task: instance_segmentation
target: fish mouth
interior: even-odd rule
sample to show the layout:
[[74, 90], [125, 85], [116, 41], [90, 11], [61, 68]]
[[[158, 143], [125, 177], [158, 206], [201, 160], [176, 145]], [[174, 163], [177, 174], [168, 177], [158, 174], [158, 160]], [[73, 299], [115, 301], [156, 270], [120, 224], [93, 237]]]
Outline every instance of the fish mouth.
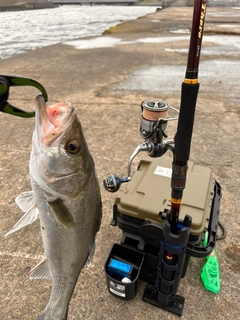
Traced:
[[39, 137], [44, 145], [49, 146], [53, 144], [66, 130], [73, 122], [76, 116], [73, 105], [70, 103], [61, 102], [51, 106], [45, 101], [42, 94], [38, 94], [36, 98], [36, 127], [39, 133]]

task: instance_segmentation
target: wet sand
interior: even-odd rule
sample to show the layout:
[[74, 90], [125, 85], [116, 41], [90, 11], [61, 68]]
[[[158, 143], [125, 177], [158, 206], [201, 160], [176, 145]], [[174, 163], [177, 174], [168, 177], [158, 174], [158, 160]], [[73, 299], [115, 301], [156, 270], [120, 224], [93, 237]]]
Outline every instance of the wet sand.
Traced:
[[[140, 105], [143, 100], [157, 98], [167, 102], [174, 107], [179, 108], [181, 83], [184, 79], [192, 16], [192, 8], [169, 8], [110, 29], [101, 38], [101, 47], [78, 49], [71, 45], [58, 44], [0, 61], [1, 74], [12, 74], [35, 78], [44, 85], [48, 93], [50, 104], [63, 100], [72, 102], [81, 120], [85, 135], [94, 159], [101, 187], [103, 203], [103, 216], [102, 225], [96, 241], [96, 253], [91, 265], [83, 270], [72, 299], [69, 312], [69, 320], [89, 319], [94, 320], [121, 319], [177, 319], [177, 317], [142, 301], [142, 295], [146, 284], [142, 283], [135, 299], [127, 302], [115, 298], [107, 292], [103, 267], [113, 243], [119, 243], [121, 236], [120, 229], [111, 227], [112, 207], [116, 195], [107, 193], [102, 186], [102, 180], [109, 171], [115, 173], [121, 177], [127, 175], [127, 162], [129, 157], [142, 140], [139, 135]], [[221, 271], [221, 292], [217, 295], [206, 291], [200, 279], [200, 273], [205, 260], [192, 258], [185, 278], [181, 280], [178, 293], [185, 297], [185, 304], [182, 320], [218, 319], [238, 319], [240, 312], [239, 301], [240, 289], [240, 250], [239, 177], [240, 155], [238, 138], [240, 114], [239, 108], [240, 98], [240, 73], [239, 50], [240, 10], [235, 8], [208, 8], [199, 73], [200, 89], [198, 99], [190, 159], [197, 164], [211, 168], [214, 178], [222, 185], [222, 195], [220, 220], [225, 226], [228, 233], [226, 239], [218, 242], [216, 247]], [[0, 184], [1, 188], [0, 209], [1, 224], [0, 235], [0, 284], [1, 320], [31, 320], [36, 318], [47, 304], [50, 291], [50, 283], [46, 281], [28, 281], [28, 271], [42, 259], [43, 253], [42, 243], [38, 221], [6, 239], [2, 237], [18, 220], [22, 214], [14, 202], [15, 197], [30, 188], [28, 169], [28, 163], [31, 146], [31, 137], [34, 126], [34, 119], [22, 119], [1, 113], [0, 160]], [[37, 90], [28, 88], [18, 88], [12, 91], [10, 101], [17, 106], [31, 110], [34, 106], [34, 100]], [[167, 131], [170, 137], [174, 136], [177, 124], [171, 124]], [[137, 163], [145, 154], [140, 154], [134, 162], [132, 173], [136, 170]], [[89, 39], [96, 42], [96, 38]]]

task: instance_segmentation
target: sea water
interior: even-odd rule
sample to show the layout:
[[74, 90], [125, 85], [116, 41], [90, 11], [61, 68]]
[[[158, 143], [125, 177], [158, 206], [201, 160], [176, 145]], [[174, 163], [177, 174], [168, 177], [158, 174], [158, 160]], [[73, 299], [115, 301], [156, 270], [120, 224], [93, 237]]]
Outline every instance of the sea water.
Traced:
[[69, 5], [67, 6], [62, 6], [52, 9], [18, 11], [0, 12], [0, 59], [5, 59], [15, 55], [53, 44], [66, 42], [89, 36], [94, 36], [101, 35], [103, 31], [113, 26], [125, 21], [134, 19], [156, 11], [156, 7], [147, 6], [91, 6]]

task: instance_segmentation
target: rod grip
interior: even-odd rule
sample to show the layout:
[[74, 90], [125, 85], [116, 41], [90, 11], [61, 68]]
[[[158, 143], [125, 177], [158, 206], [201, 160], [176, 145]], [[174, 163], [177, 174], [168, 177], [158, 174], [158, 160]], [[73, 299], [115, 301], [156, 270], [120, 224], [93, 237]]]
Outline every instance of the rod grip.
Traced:
[[190, 84], [182, 83], [181, 103], [178, 124], [177, 131], [175, 139], [175, 158], [176, 160], [184, 163], [188, 161], [190, 152], [192, 134], [194, 122], [195, 110], [199, 87], [199, 83], [194, 84]]

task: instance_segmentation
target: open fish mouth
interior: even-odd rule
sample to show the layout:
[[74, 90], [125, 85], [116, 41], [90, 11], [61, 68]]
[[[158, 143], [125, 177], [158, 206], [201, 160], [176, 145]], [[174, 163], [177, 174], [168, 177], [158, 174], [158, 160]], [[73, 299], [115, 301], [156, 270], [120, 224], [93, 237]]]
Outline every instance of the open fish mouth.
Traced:
[[73, 105], [70, 103], [61, 102], [51, 106], [47, 103], [45, 101], [41, 93], [36, 98], [36, 127], [38, 131], [39, 137], [42, 142], [45, 146], [50, 146], [60, 137], [73, 122], [76, 116]]

